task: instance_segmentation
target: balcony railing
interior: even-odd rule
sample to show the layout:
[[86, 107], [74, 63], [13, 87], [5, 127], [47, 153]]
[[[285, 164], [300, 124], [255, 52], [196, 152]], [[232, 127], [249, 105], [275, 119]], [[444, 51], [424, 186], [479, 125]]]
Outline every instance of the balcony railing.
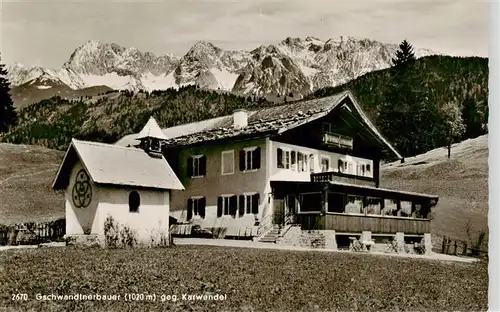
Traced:
[[318, 183], [323, 183], [333, 181], [337, 181], [341, 182], [354, 184], [359, 185], [375, 185], [375, 179], [372, 177], [361, 176], [331, 171], [332, 172], [311, 173], [311, 182]]
[[341, 148], [345, 148], [352, 149], [353, 147], [353, 139], [349, 137], [329, 132], [324, 132], [323, 135], [323, 143], [328, 145], [331, 146], [336, 146]]

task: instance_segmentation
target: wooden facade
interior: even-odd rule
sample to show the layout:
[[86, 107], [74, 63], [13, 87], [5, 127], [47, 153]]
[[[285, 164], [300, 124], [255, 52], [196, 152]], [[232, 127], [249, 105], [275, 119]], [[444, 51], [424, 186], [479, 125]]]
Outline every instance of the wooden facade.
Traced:
[[[350, 184], [334, 181], [340, 176], [336, 173], [322, 173], [320, 174], [312, 174], [312, 182], [273, 182], [272, 186], [276, 209], [275, 214], [275, 223], [284, 224], [293, 222], [301, 225], [302, 230], [334, 230], [338, 233], [360, 233], [364, 231], [369, 231], [373, 234], [384, 234], [393, 235], [399, 231], [408, 235], [422, 235], [430, 232], [430, 221], [429, 216], [430, 208], [437, 203], [437, 197], [429, 195], [378, 188], [371, 185]], [[350, 196], [357, 196], [361, 198], [372, 198], [376, 197], [393, 202], [395, 207], [394, 214], [382, 214], [380, 209], [378, 214], [371, 213], [364, 207], [357, 213], [333, 212], [346, 203], [328, 203], [329, 194], [338, 194], [341, 199]], [[303, 209], [297, 209], [295, 203], [301, 201], [301, 195], [316, 194], [317, 198], [313, 202], [311, 211], [311, 201], [298, 204], [308, 206], [307, 211]], [[412, 203], [408, 208], [412, 212], [406, 217], [401, 212], [401, 202]], [[417, 204], [421, 210], [415, 214]], [[384, 205], [382, 203], [379, 208], [383, 209]]]
[[426, 219], [416, 219], [367, 215], [355, 215], [328, 213], [324, 215], [318, 214], [308, 214], [305, 213], [297, 215], [297, 223], [301, 224], [303, 230], [334, 230], [339, 233], [360, 233], [364, 231], [369, 231], [375, 234], [393, 234], [397, 232], [401, 232], [408, 234], [422, 235], [426, 233], [430, 233], [430, 220]]

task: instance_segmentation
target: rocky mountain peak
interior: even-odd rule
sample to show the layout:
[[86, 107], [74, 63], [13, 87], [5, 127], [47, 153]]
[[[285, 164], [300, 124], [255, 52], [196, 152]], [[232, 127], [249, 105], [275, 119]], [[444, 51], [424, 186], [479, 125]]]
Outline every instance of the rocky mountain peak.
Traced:
[[[209, 88], [263, 96], [267, 94], [292, 94], [301, 96], [321, 87], [338, 85], [371, 71], [388, 68], [398, 46], [394, 44], [385, 44], [373, 40], [350, 37], [331, 38], [325, 41], [312, 36], [304, 38], [290, 37], [270, 45], [262, 45], [250, 51], [232, 51], [224, 50], [205, 40], [197, 41], [181, 59], [172, 54], [157, 56], [150, 52], [143, 52], [134, 47], [126, 48], [114, 43], [91, 40], [76, 48], [61, 69], [51, 70], [38, 67], [26, 68], [19, 64], [10, 66], [8, 76], [14, 87], [41, 78], [62, 82], [74, 90], [95, 86], [107, 86], [114, 89], [156, 90], [193, 84]], [[414, 49], [417, 57], [434, 54], [431, 50]]]

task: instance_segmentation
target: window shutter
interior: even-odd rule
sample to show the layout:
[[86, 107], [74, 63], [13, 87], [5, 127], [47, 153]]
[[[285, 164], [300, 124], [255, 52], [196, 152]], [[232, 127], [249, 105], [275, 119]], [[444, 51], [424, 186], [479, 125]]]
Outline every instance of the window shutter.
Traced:
[[239, 154], [239, 163], [240, 171], [244, 171], [246, 168], [245, 169], [246, 159], [246, 154], [244, 150], [241, 150]]
[[200, 174], [201, 176], [205, 176], [206, 174], [206, 156], [204, 155], [199, 159], [199, 163], [200, 169], [199, 168]]
[[220, 195], [217, 199], [217, 217], [222, 217], [223, 211], [223, 199]]
[[277, 167], [280, 168], [284, 168], [283, 159], [283, 150], [280, 148], [278, 148], [277, 151]]
[[259, 193], [252, 195], [252, 213], [254, 214], [258, 214], [260, 199]]
[[239, 198], [239, 216], [242, 217], [244, 215], [245, 211], [245, 197], [244, 195], [240, 195]]
[[262, 148], [258, 147], [254, 150], [253, 155], [253, 159], [252, 161], [253, 165], [253, 169], [260, 169], [261, 163], [261, 149]]
[[199, 202], [198, 212], [201, 218], [203, 219], [205, 218], [206, 202], [206, 198], [204, 197], [200, 199]]
[[188, 205], [187, 210], [187, 221], [191, 220], [193, 215], [193, 200], [190, 198], [189, 197], [187, 204]]
[[187, 163], [187, 171], [188, 177], [192, 177], [193, 175], [193, 158], [191, 157], [189, 157]]
[[230, 207], [229, 208], [230, 215], [234, 218], [236, 216], [237, 210], [237, 196], [231, 196], [229, 200]]

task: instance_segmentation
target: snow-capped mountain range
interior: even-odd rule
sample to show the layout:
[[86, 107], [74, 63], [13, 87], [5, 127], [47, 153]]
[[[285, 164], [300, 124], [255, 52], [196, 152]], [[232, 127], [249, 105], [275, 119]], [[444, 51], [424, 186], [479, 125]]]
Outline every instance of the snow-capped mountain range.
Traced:
[[[300, 97], [322, 87], [339, 85], [368, 72], [389, 67], [398, 47], [393, 44], [386, 44], [367, 39], [346, 38], [330, 39], [326, 41], [311, 37], [303, 39], [290, 37], [274, 45], [262, 46], [250, 51], [234, 51], [224, 50], [207, 41], [199, 41], [184, 55], [180, 57], [171, 54], [156, 56], [149, 52], [142, 52], [134, 48], [125, 48], [113, 43], [89, 41], [76, 49], [60, 69], [47, 69], [39, 67], [27, 68], [20, 64], [8, 66], [8, 77], [13, 87], [30, 85], [39, 89], [48, 89], [58, 85], [76, 90], [103, 85], [116, 90], [144, 90], [149, 91], [194, 84], [210, 89], [217, 89], [234, 92], [239, 94], [263, 96], [273, 94], [293, 94]], [[417, 57], [437, 54], [427, 49], [414, 49]]]

